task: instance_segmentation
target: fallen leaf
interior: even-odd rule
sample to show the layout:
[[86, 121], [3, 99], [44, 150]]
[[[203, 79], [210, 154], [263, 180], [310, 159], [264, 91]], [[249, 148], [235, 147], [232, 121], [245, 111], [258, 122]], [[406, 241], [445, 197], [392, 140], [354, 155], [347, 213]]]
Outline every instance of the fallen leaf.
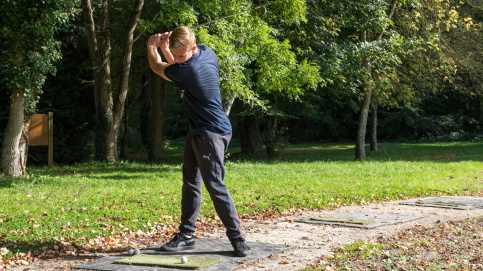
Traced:
[[1, 256], [5, 256], [9, 251], [6, 247], [2, 247], [1, 249], [0, 247], [0, 254]]

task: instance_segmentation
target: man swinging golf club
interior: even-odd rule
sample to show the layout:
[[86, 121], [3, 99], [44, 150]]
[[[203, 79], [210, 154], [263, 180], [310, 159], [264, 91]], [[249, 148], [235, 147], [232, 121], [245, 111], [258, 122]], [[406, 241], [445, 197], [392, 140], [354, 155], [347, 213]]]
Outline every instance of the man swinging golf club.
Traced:
[[[250, 253], [250, 249], [247, 245], [240, 229], [241, 224], [236, 211], [234, 203], [223, 181], [225, 173], [224, 164], [224, 156], [231, 138], [232, 126], [222, 107], [219, 82], [219, 64], [216, 54], [206, 45], [196, 44], [195, 35], [189, 27], [179, 27], [170, 32], [153, 35], [149, 38], [147, 46], [149, 63], [153, 71], [167, 80], [174, 82], [178, 89], [189, 116], [189, 131], [186, 137], [183, 158], [183, 179], [181, 208], [182, 212], [179, 233], [174, 234], [172, 240], [160, 247], [160, 251], [177, 251], [195, 248], [195, 240], [196, 222], [201, 204], [203, 182], [214, 204], [215, 209], [226, 229], [226, 233], [234, 249], [236, 255], [242, 257]], [[157, 49], [159, 46], [168, 63], [163, 62]]]

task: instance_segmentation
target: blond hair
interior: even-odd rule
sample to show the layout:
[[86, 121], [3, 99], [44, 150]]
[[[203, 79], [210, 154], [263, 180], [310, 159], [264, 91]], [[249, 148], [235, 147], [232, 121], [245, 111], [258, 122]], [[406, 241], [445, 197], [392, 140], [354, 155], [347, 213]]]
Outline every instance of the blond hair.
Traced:
[[192, 49], [195, 45], [196, 43], [196, 39], [194, 34], [190, 28], [185, 26], [181, 26], [174, 29], [169, 37], [169, 45], [170, 49], [185, 48], [187, 51]]

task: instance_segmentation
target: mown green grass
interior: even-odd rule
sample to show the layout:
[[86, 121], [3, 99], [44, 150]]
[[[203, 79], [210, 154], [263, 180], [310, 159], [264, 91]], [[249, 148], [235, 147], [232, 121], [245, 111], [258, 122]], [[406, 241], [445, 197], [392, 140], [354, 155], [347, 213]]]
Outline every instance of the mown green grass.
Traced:
[[[483, 143], [388, 144], [379, 144], [380, 154], [369, 154], [365, 162], [354, 161], [354, 147], [348, 144], [300, 144], [287, 146], [281, 158], [275, 161], [261, 157], [254, 159], [239, 154], [239, 147], [235, 144], [230, 148], [226, 164], [226, 184], [234, 199], [239, 213], [250, 214], [265, 211], [286, 211], [293, 207], [306, 208], [334, 208], [344, 204], [445, 194], [474, 194], [483, 192]], [[0, 177], [0, 246], [16, 244], [20, 247], [38, 247], [62, 237], [77, 238], [83, 236], [91, 238], [119, 233], [126, 230], [147, 231], [158, 222], [168, 225], [177, 225], [180, 218], [182, 145], [177, 144], [167, 151], [163, 162], [155, 164], [135, 162], [124, 162], [112, 164], [93, 162], [71, 166], [49, 168], [43, 167], [28, 168], [28, 175], [19, 179]], [[210, 219], [216, 215], [208, 195], [204, 190], [204, 202], [199, 216]]]

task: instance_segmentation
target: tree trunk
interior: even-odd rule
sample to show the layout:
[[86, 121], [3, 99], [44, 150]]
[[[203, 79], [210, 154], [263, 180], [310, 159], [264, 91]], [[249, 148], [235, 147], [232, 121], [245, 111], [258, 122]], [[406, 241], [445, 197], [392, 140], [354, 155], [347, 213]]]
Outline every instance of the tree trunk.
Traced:
[[[483, 94], [481, 94], [477, 96], [477, 103], [478, 101], [477, 110], [477, 116], [476, 118], [480, 121], [478, 122], [483, 123]], [[483, 92], [483, 87], [482, 90]]]
[[[371, 82], [371, 65], [367, 57], [364, 61], [363, 65], [367, 72], [368, 78], [363, 82], [362, 89], [363, 93], [364, 91], [363, 101], [360, 112], [356, 137], [355, 158], [357, 160], [365, 160], [365, 141], [367, 122], [371, 100], [372, 91]], [[361, 42], [366, 42], [366, 37], [367, 33], [363, 30], [361, 33]]]
[[235, 99], [235, 95], [233, 95], [225, 97], [224, 102], [224, 106], [226, 115], [229, 116], [230, 113], [234, 103]]
[[276, 115], [270, 115], [265, 117], [267, 140], [266, 145], [266, 149], [268, 157], [271, 158], [278, 158], [280, 154], [280, 152], [277, 147], [277, 137], [276, 139], [278, 124], [278, 119]]
[[128, 97], [126, 97], [123, 118], [124, 130], [123, 135], [121, 139], [121, 144], [120, 159], [125, 160], [127, 159], [127, 152], [129, 140], [129, 112], [130, 108], [129, 101]]
[[241, 144], [241, 152], [247, 155], [257, 155], [261, 153], [263, 149], [263, 145], [261, 141], [260, 135], [260, 131], [259, 122], [255, 117], [247, 116], [238, 122], [239, 128]]
[[25, 113], [24, 112], [24, 102], [22, 96], [18, 91], [11, 95], [11, 102], [10, 106], [8, 123], [5, 132], [3, 139], [0, 160], [0, 169], [3, 174], [14, 176], [19, 176], [25, 174], [26, 154], [28, 143], [28, 133], [25, 133], [25, 126], [26, 126], [28, 132], [28, 125], [24, 126]]
[[[248, 115], [249, 116], [241, 116], [238, 124], [240, 136], [241, 146], [241, 153], [248, 155], [256, 155], [260, 154], [263, 150], [263, 145], [261, 141], [259, 121], [256, 117]], [[237, 100], [235, 104], [239, 111], [242, 112], [244, 106], [242, 101]]]
[[132, 52], [133, 40], [133, 33], [142, 10], [144, 4], [144, 0], [136, 0], [134, 7], [125, 30], [125, 36], [123, 46], [123, 64], [119, 82], [120, 82], [118, 94], [114, 102], [112, 92], [112, 88], [110, 68], [110, 51], [111, 47], [110, 24], [110, 18], [111, 0], [103, 0], [100, 21], [99, 44], [96, 37], [94, 18], [90, 0], [82, 0], [83, 11], [83, 15], [88, 38], [88, 43], [94, 71], [94, 89], [98, 126], [96, 130], [95, 159], [102, 161], [119, 161], [117, 153], [117, 143], [118, 131], [121, 123], [124, 110], [124, 105], [127, 94]]
[[[124, 109], [128, 93], [131, 70], [132, 59], [133, 37], [134, 31], [136, 27], [144, 4], [144, 0], [136, 0], [127, 25], [125, 29], [125, 35], [123, 43], [123, 62], [120, 77], [120, 81], [117, 98], [114, 103], [113, 113], [112, 140], [113, 141], [108, 143], [114, 147], [112, 151], [116, 158], [117, 155], [117, 139], [121, 122], [123, 118]], [[128, 131], [128, 125], [124, 126]]]
[[[370, 60], [367, 56], [363, 61], [363, 65], [367, 72], [368, 77], [362, 86], [364, 93], [363, 102], [360, 113], [356, 138], [355, 159], [358, 160], [365, 160], [365, 141], [367, 122], [368, 115], [371, 102], [372, 91], [371, 80], [372, 82], [371, 69], [371, 65]], [[398, 0], [392, 0], [388, 7], [387, 14], [389, 21], [392, 17], [397, 7]], [[361, 31], [361, 42], [367, 42], [367, 31]], [[376, 35], [375, 41], [379, 41], [382, 37], [385, 31], [381, 31]]]
[[151, 119], [150, 140], [151, 142], [148, 154], [148, 159], [152, 161], [157, 161], [162, 158], [163, 148], [163, 135], [164, 117], [164, 113], [166, 102], [166, 95], [168, 86], [168, 82], [161, 77], [157, 75], [153, 75], [152, 84], [153, 88], [151, 94], [152, 107], [151, 108]]
[[152, 85], [152, 78], [155, 74], [150, 71], [149, 73], [143, 73], [142, 75], [143, 87], [141, 91], [141, 101], [140, 124], [140, 128], [141, 139], [143, 146], [147, 149], [151, 149], [150, 134], [149, 129], [151, 121], [151, 110], [152, 105], [151, 100], [151, 93], [153, 88]]
[[94, 77], [94, 89], [95, 105], [97, 117], [97, 121], [95, 145], [95, 152], [94, 159], [102, 161], [117, 161], [117, 145], [112, 143], [116, 138], [113, 133], [113, 121], [112, 110], [113, 106], [110, 67], [110, 22], [109, 18], [110, 10], [110, 0], [103, 0], [100, 18], [101, 24], [99, 36], [99, 43], [97, 38], [94, 19], [93, 15], [93, 11], [90, 0], [82, 0], [82, 11], [86, 30]]
[[375, 103], [372, 105], [371, 118], [371, 137], [370, 148], [371, 152], [377, 153], [378, 152], [377, 133], [377, 126], [378, 116], [377, 118], [378, 105], [379, 104]]
[[96, 130], [96, 141], [95, 156], [96, 160], [112, 162], [118, 161], [117, 150], [117, 142], [113, 140], [118, 139], [113, 129], [113, 109], [112, 86], [110, 68], [111, 37], [110, 14], [110, 8], [111, 0], [103, 0], [100, 21], [101, 24], [99, 36], [99, 60], [100, 66], [97, 72], [97, 82], [99, 91], [97, 100], [99, 101], [97, 111], [98, 126]]

